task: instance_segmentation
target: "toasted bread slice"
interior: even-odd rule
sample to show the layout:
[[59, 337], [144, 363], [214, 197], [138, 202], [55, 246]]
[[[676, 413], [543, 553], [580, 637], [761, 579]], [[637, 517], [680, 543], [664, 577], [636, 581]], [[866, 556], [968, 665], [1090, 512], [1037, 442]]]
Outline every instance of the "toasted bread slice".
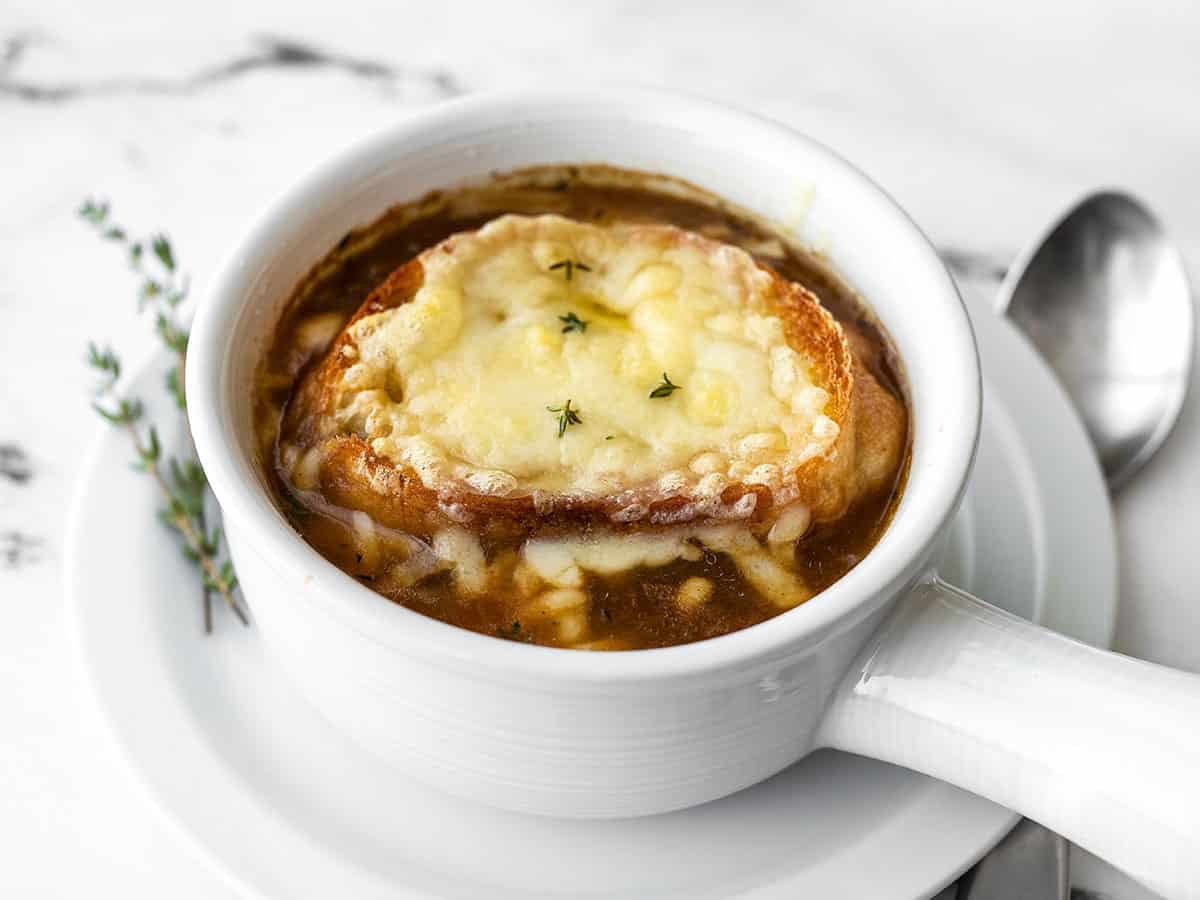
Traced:
[[286, 408], [278, 445], [280, 469], [297, 494], [368, 514], [381, 525], [426, 537], [455, 524], [497, 535], [524, 536], [592, 525], [622, 530], [744, 522], [773, 540], [795, 540], [811, 521], [837, 518], [861, 494], [893, 479], [903, 451], [905, 425], [901, 406], [858, 362], [840, 325], [807, 289], [783, 279], [741, 250], [664, 224], [595, 226], [555, 216], [508, 216], [441, 242], [399, 268], [370, 294], [321, 359], [303, 375]]

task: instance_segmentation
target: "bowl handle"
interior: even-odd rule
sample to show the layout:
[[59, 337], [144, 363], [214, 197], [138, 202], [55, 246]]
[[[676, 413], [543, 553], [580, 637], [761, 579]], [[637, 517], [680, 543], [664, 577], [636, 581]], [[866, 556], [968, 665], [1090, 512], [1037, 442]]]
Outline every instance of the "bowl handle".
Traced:
[[1058, 832], [1169, 898], [1200, 898], [1200, 677], [1097, 649], [1015, 617], [931, 576], [914, 586], [871, 639], [838, 688], [822, 722], [818, 743], [893, 763], [936, 777], [995, 801]]

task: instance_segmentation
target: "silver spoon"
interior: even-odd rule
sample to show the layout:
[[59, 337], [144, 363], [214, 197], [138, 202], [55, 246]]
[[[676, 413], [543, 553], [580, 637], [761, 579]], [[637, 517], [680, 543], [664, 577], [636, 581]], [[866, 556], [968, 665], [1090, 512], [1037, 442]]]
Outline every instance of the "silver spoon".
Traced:
[[1137, 200], [1124, 192], [1104, 191], [1086, 196], [1059, 219], [1010, 268], [998, 294], [997, 307], [1026, 333], [1056, 373], [1079, 412], [1094, 445], [1111, 491], [1119, 488], [1155, 454], [1176, 421], [1186, 392], [1191, 365], [1194, 326], [1191, 295], [1182, 260], [1154, 216]]
[[[1118, 489], [1154, 455], [1172, 429], [1186, 394], [1192, 359], [1194, 325], [1191, 295], [1181, 258], [1147, 207], [1128, 194], [1106, 191], [1088, 195], [1072, 207], [1012, 264], [997, 295], [997, 307], [1025, 332], [1057, 374], [1085, 423], [1111, 491]], [[1013, 896], [1019, 885], [1022, 897], [1065, 900], [1069, 892], [1069, 844], [1061, 837], [1026, 819], [961, 881], [955, 896], [961, 900], [989, 900]]]

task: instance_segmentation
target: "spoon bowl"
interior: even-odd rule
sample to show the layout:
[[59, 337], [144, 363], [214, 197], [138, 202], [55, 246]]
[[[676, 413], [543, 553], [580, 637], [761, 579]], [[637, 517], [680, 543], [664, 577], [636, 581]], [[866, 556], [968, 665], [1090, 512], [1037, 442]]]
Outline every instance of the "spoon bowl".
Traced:
[[1194, 326], [1191, 293], [1182, 260], [1155, 217], [1137, 200], [1124, 192], [1106, 191], [1085, 196], [1022, 254], [1009, 271], [998, 295], [998, 306], [1026, 333], [1059, 377], [1089, 432], [1110, 487], [1116, 489], [1129, 479], [1159, 448], [1177, 419], [1186, 391], [1191, 366]]

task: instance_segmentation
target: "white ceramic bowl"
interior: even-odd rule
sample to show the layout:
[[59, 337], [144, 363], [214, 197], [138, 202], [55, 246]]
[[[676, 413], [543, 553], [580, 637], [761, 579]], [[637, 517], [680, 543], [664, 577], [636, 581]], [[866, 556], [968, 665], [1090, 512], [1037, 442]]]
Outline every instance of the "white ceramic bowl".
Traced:
[[[835, 746], [928, 771], [1030, 814], [1157, 885], [1200, 897], [1198, 829], [1153, 777], [1127, 777], [1118, 790], [1088, 788], [1114, 764], [1141, 758], [1197, 785], [1188, 746], [1113, 727], [1097, 678], [1105, 679], [1144, 718], [1150, 709], [1200, 730], [1200, 691], [1188, 677], [1092, 650], [1017, 620], [938, 582], [928, 567], [965, 487], [976, 443], [981, 403], [978, 361], [966, 312], [934, 250], [904, 213], [870, 180], [823, 146], [778, 124], [699, 100], [649, 90], [583, 90], [500, 93], [456, 101], [413, 116], [339, 156], [287, 193], [240, 241], [199, 308], [189, 349], [187, 387], [194, 440], [220, 504], [242, 586], [269, 648], [303, 693], [330, 721], [375, 753], [431, 783], [489, 804], [542, 814], [605, 817], [651, 814], [708, 801], [760, 781], [820, 746]], [[754, 627], [709, 641], [663, 649], [597, 655], [517, 644], [454, 628], [386, 601], [314, 553], [275, 508], [255, 458], [250, 398], [253, 372], [292, 286], [345, 232], [426, 191], [533, 164], [599, 162], [683, 178], [771, 219], [791, 224], [865, 297], [886, 325], [905, 363], [914, 424], [911, 475], [889, 530], [864, 561], [814, 600]], [[1156, 841], [1122, 839], [1114, 808], [1152, 833]], [[1056, 708], [1041, 695], [1070, 689]]]

